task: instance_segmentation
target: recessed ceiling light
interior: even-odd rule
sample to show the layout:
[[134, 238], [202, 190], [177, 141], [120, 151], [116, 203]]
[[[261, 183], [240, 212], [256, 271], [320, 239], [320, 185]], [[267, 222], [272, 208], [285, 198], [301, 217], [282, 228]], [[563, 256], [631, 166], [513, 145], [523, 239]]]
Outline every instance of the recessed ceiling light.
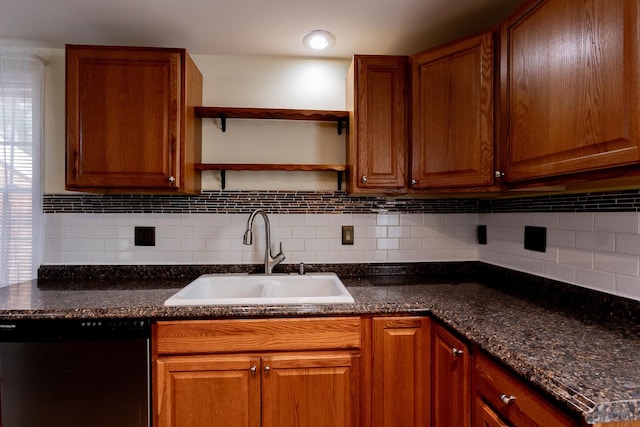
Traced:
[[310, 49], [319, 50], [323, 50], [329, 48], [334, 45], [336, 40], [334, 35], [328, 31], [324, 30], [315, 30], [308, 33], [303, 36], [302, 41], [303, 45]]

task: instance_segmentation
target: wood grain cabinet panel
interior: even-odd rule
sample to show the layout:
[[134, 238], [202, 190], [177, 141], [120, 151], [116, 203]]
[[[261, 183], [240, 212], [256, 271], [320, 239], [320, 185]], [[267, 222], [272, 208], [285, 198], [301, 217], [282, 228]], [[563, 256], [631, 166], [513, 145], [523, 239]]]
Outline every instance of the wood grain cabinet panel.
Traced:
[[488, 186], [493, 184], [494, 168], [494, 54], [493, 31], [483, 33], [411, 56], [412, 100], [411, 174], [410, 189], [415, 190], [446, 188]]
[[[181, 321], [158, 322], [154, 325], [152, 341], [154, 387], [153, 392], [154, 427], [359, 427], [361, 414], [360, 325], [360, 318], [323, 318], [319, 319], [280, 319]], [[349, 338], [355, 329], [356, 340]], [[345, 334], [341, 336], [337, 332], [341, 327]], [[299, 351], [287, 351], [288, 347]]]
[[512, 374], [482, 354], [478, 354], [476, 358], [477, 392], [479, 398], [495, 409], [496, 413], [501, 415], [509, 425], [521, 426], [570, 427], [579, 425], [577, 421], [559, 409], [552, 403]]
[[350, 427], [359, 425], [359, 405], [358, 368], [359, 356], [345, 352], [333, 352], [325, 354], [286, 354], [263, 357], [262, 391], [263, 427]]
[[432, 427], [466, 427], [471, 425], [471, 366], [468, 346], [441, 325], [434, 324], [433, 331], [432, 418]]
[[186, 51], [182, 49], [129, 48], [121, 47], [66, 45], [66, 189], [99, 192], [177, 192], [198, 193], [200, 189], [200, 172], [195, 170], [194, 164], [201, 162], [201, 119], [195, 116], [194, 107], [202, 103], [202, 76]]
[[175, 357], [163, 358], [157, 361], [156, 378], [157, 395], [155, 401], [156, 411], [160, 416], [155, 417], [155, 427], [260, 427], [261, 418], [260, 397], [260, 359], [253, 356], [206, 356]]
[[382, 317], [373, 319], [372, 407], [373, 413], [373, 427], [428, 427], [430, 418], [430, 368], [430, 319], [426, 317]]
[[476, 407], [475, 416], [475, 427], [510, 427], [505, 423], [504, 423], [496, 413], [481, 399], [477, 399], [475, 407]]
[[408, 58], [403, 56], [377, 56], [355, 55], [347, 77], [347, 109], [350, 113], [350, 119], [347, 156], [347, 162], [349, 166], [348, 191], [359, 193], [407, 193], [406, 178], [408, 135], [408, 116], [409, 106], [407, 70]]
[[617, 166], [637, 164], [640, 159], [639, 58], [640, 50], [638, 32], [640, 4], [636, 1], [620, 0], [589, 0], [583, 1], [537, 0], [528, 2], [503, 25], [501, 48], [501, 71], [503, 115], [506, 119], [506, 181], [513, 182], [560, 176], [580, 172], [600, 170]]

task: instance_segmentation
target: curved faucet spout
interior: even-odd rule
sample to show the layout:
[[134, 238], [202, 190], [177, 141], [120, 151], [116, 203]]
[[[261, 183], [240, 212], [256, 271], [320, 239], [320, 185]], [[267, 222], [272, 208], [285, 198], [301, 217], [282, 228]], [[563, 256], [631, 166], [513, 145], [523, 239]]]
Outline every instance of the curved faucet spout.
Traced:
[[253, 234], [252, 230], [253, 222], [256, 216], [261, 215], [265, 224], [266, 245], [265, 252], [265, 259], [264, 263], [265, 267], [265, 274], [272, 274], [273, 268], [283, 261], [286, 258], [282, 251], [282, 242], [280, 242], [280, 252], [274, 256], [271, 251], [270, 232], [270, 222], [266, 212], [262, 209], [255, 209], [250, 215], [247, 221], [246, 229], [243, 238], [243, 244], [247, 245], [251, 245], [253, 240]]

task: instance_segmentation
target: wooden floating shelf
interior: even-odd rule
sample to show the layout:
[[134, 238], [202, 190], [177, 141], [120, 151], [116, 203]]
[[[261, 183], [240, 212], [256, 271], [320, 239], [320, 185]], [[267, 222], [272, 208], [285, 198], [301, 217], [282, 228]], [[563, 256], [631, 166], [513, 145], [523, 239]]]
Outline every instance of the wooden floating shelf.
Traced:
[[349, 116], [349, 111], [327, 110], [310, 110], [288, 109], [248, 108], [220, 107], [201, 107], [195, 107], [195, 113], [199, 116], [205, 118], [217, 118], [221, 120], [222, 128], [222, 132], [226, 131], [226, 118], [243, 119], [268, 119], [291, 120], [316, 121], [329, 121], [338, 123], [338, 134], [342, 134], [342, 124], [348, 124]]
[[226, 170], [239, 171], [321, 171], [337, 172], [338, 176], [337, 185], [339, 191], [342, 187], [342, 178], [343, 174], [348, 169], [346, 165], [332, 164], [247, 164], [225, 163], [196, 163], [194, 166], [196, 170], [217, 170], [221, 172], [221, 186], [224, 191], [226, 184]]

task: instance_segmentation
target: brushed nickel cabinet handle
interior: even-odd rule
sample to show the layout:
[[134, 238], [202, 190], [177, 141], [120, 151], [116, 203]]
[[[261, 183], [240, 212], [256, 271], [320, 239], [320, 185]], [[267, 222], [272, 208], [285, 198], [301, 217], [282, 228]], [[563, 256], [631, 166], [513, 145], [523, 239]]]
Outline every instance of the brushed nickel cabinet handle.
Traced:
[[463, 350], [458, 349], [454, 347], [452, 349], [452, 354], [454, 357], [458, 357], [463, 355], [464, 354]]
[[513, 403], [516, 399], [515, 397], [511, 395], [507, 396], [506, 394], [502, 394], [500, 395], [500, 399], [505, 405], [509, 405]]

